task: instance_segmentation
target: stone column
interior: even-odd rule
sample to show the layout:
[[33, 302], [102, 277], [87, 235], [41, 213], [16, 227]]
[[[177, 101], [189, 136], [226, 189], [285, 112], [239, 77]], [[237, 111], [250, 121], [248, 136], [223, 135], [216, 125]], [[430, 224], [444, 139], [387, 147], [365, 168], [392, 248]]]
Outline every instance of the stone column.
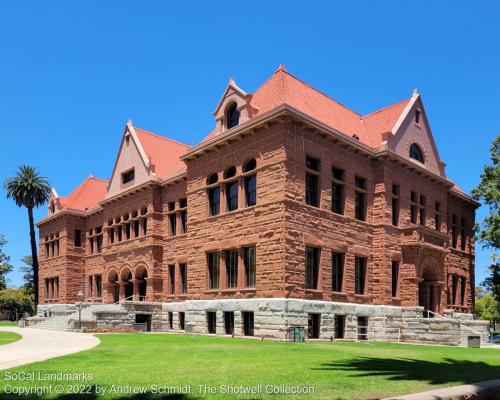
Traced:
[[154, 300], [154, 278], [152, 277], [147, 277], [145, 278], [146, 284], [146, 301], [151, 302], [155, 301]]
[[126, 286], [128, 282], [120, 280], [118, 283], [120, 285], [119, 294], [119, 300], [121, 301], [125, 299], [125, 286]]
[[133, 301], [139, 301], [139, 280], [135, 279], [132, 279], [129, 281], [133, 283]]

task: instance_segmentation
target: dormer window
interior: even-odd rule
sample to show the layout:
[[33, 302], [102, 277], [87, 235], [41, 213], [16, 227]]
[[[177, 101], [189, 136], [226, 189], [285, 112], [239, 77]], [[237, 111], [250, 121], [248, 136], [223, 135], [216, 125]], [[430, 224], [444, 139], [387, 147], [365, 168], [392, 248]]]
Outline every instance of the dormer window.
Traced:
[[416, 109], [415, 112], [415, 123], [418, 124], [420, 123], [421, 111], [418, 109]]
[[133, 169], [131, 169], [123, 173], [122, 174], [122, 184], [127, 184], [135, 180], [135, 170]]
[[240, 113], [237, 108], [237, 104], [233, 103], [228, 109], [226, 115], [227, 125], [227, 129], [231, 129], [239, 124]]
[[424, 156], [422, 150], [418, 144], [414, 143], [412, 143], [409, 150], [409, 157], [418, 161], [422, 163], [424, 163]]

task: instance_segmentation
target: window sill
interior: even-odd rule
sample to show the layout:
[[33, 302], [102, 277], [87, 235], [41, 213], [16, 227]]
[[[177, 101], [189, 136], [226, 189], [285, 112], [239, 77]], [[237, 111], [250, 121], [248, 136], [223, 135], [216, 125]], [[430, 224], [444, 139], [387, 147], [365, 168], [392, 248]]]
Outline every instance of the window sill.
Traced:
[[239, 290], [243, 293], [248, 293], [255, 292], [257, 291], [256, 287], [246, 287]]
[[235, 210], [224, 212], [220, 212], [219, 214], [215, 215], [208, 215], [207, 218], [208, 221], [214, 220], [223, 216], [236, 214], [236, 213], [245, 211], [252, 210], [256, 208], [257, 204], [255, 205], [244, 207], [239, 208]]
[[322, 294], [323, 292], [323, 291], [319, 289], [305, 288], [305, 293], [316, 294]]
[[185, 233], [173, 235], [169, 235], [169, 236], [165, 238], [165, 240], [169, 240], [177, 238], [183, 238], [187, 236], [187, 232]]
[[344, 292], [331, 291], [333, 292], [331, 294], [335, 296], [348, 296], [348, 293]]

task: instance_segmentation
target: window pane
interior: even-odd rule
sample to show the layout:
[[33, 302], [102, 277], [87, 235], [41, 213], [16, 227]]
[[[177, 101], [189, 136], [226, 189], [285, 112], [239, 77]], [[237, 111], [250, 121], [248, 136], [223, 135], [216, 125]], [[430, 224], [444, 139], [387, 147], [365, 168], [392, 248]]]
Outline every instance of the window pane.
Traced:
[[256, 285], [256, 247], [251, 247], [249, 248], [244, 248], [244, 253], [245, 275], [245, 286], [252, 287]]
[[313, 206], [318, 207], [319, 203], [318, 188], [318, 183], [319, 181], [318, 176], [310, 174], [306, 174], [306, 204]]
[[319, 265], [319, 249], [311, 247], [306, 247], [306, 288], [313, 289], [317, 289], [318, 285]]
[[238, 277], [238, 254], [236, 250], [225, 251], [226, 271], [226, 288], [233, 288], [237, 287]]
[[209, 281], [209, 289], [218, 289], [219, 287], [219, 253], [208, 253], [207, 255], [208, 259]]
[[226, 184], [226, 191], [227, 209], [228, 211], [232, 211], [237, 209], [238, 207], [238, 182], [234, 182]]
[[364, 221], [366, 217], [365, 206], [366, 208], [365, 199], [365, 193], [359, 192], [355, 192], [355, 217], [356, 219]]
[[246, 205], [250, 207], [256, 204], [256, 177], [254, 174], [253, 176], [247, 177], [245, 179], [245, 187]]
[[221, 188], [217, 187], [215, 188], [209, 189], [209, 203], [210, 215], [213, 216], [218, 215], [220, 211], [220, 189]]
[[344, 254], [340, 253], [332, 253], [332, 291], [338, 292], [342, 292], [343, 271], [344, 267]]
[[396, 297], [398, 294], [399, 274], [399, 262], [393, 260], [392, 265], [392, 297]]
[[343, 214], [343, 210], [344, 206], [343, 201], [343, 185], [334, 183], [333, 185], [332, 183], [332, 211], [338, 214]]
[[358, 294], [364, 294], [365, 289], [366, 269], [366, 259], [361, 257], [355, 257], [355, 293]]

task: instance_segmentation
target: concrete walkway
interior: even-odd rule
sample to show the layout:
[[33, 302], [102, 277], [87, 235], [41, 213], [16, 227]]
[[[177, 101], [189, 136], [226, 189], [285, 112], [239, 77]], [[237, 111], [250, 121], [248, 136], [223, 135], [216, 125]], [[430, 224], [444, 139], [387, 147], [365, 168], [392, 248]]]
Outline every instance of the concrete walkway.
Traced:
[[383, 400], [453, 400], [482, 399], [500, 399], [500, 379], [496, 380], [486, 381], [465, 385], [455, 386], [418, 393], [391, 397]]
[[92, 348], [99, 344], [99, 339], [90, 334], [38, 329], [29, 328], [7, 327], [0, 327], [0, 331], [14, 332], [22, 335], [22, 339], [12, 343], [0, 346], [0, 370], [1, 370], [65, 355]]

